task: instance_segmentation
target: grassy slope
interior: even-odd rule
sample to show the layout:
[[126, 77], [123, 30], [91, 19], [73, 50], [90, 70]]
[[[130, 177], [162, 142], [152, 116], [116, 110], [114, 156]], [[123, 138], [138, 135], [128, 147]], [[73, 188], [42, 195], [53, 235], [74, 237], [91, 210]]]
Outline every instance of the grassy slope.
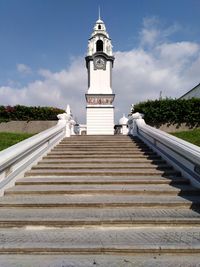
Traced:
[[173, 135], [189, 142], [194, 144], [198, 146], [200, 146], [200, 129], [193, 129], [195, 130], [187, 131], [180, 132], [174, 133], [172, 133]]
[[[23, 140], [32, 136], [33, 136], [33, 134], [21, 133], [11, 133], [3, 132], [1, 133], [0, 134], [0, 150], [2, 150], [19, 142]], [[194, 129], [196, 130], [186, 131], [182, 132], [172, 133], [173, 135], [187, 141], [192, 143], [198, 146], [200, 146], [200, 129]]]
[[0, 132], [0, 150], [2, 150], [8, 148], [8, 147], [13, 145], [23, 140], [32, 136], [33, 136], [33, 134], [21, 133], [12, 133], [4, 132]]

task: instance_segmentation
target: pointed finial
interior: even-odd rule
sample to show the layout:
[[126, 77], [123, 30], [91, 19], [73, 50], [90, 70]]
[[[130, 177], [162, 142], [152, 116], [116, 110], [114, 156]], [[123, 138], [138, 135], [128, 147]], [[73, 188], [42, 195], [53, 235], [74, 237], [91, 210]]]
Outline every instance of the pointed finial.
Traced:
[[69, 104], [68, 104], [66, 109], [66, 113], [70, 115], [71, 114], [71, 110]]
[[99, 7], [99, 20], [101, 20], [101, 16], [100, 9], [100, 5]]

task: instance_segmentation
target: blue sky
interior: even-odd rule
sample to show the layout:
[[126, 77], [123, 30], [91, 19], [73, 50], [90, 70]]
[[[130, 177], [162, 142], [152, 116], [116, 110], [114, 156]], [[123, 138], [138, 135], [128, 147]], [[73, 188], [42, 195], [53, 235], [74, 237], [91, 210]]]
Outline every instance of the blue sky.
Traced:
[[113, 75], [113, 89], [116, 94], [116, 120], [124, 113], [129, 113], [131, 104], [147, 99], [155, 99], [162, 90], [163, 97], [178, 97], [200, 82], [198, 67], [200, 67], [200, 18], [199, 14], [200, 6], [200, 0], [63, 0], [0, 0], [0, 104], [51, 105], [64, 108], [68, 103], [79, 121], [84, 122], [85, 118], [85, 103], [84, 94], [87, 90], [86, 72], [84, 58], [87, 48], [87, 43], [98, 15], [98, 6], [101, 6], [101, 14], [113, 43], [116, 60]]

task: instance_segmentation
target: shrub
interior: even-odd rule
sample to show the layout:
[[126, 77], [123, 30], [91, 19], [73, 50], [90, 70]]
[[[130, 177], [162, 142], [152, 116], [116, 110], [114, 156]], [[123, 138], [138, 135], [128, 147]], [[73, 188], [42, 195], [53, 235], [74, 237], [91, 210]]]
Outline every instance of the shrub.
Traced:
[[28, 121], [33, 120], [57, 120], [57, 115], [64, 112], [64, 110], [52, 107], [38, 107], [32, 106], [34, 107], [29, 107], [21, 105], [17, 105], [15, 106], [0, 106], [0, 122], [4, 122], [12, 120]]
[[144, 114], [144, 118], [147, 123], [153, 126], [158, 126], [165, 123], [170, 124], [177, 124], [186, 123], [190, 127], [195, 127], [200, 126], [200, 99], [195, 98], [187, 100], [183, 99], [182, 100], [178, 99], [172, 99], [154, 100], [150, 100], [136, 104], [132, 107], [131, 113], [139, 112]]

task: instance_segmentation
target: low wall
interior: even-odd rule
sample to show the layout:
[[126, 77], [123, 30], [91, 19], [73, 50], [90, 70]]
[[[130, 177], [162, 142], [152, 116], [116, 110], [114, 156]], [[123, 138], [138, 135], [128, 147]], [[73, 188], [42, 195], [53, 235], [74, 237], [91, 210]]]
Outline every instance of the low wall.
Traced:
[[196, 127], [192, 127], [194, 128], [188, 126], [184, 123], [180, 124], [174, 124], [174, 125], [172, 124], [168, 125], [170, 124], [165, 124], [157, 126], [153, 125], [152, 126], [158, 129], [168, 133], [172, 133], [177, 132], [186, 131], [194, 129], [196, 129]]
[[47, 129], [52, 127], [57, 124], [57, 121], [11, 121], [7, 122], [4, 122], [0, 123], [0, 132], [12, 132], [33, 133], [33, 134], [41, 132]]
[[[0, 123], [0, 132], [14, 132], [33, 133], [38, 133], [43, 131], [57, 124], [57, 121], [11, 121], [9, 122], [4, 122]], [[191, 130], [191, 128], [186, 125], [184, 123], [180, 125], [177, 124], [173, 125], [165, 124], [158, 126], [152, 126], [163, 131], [169, 133], [184, 131]]]

